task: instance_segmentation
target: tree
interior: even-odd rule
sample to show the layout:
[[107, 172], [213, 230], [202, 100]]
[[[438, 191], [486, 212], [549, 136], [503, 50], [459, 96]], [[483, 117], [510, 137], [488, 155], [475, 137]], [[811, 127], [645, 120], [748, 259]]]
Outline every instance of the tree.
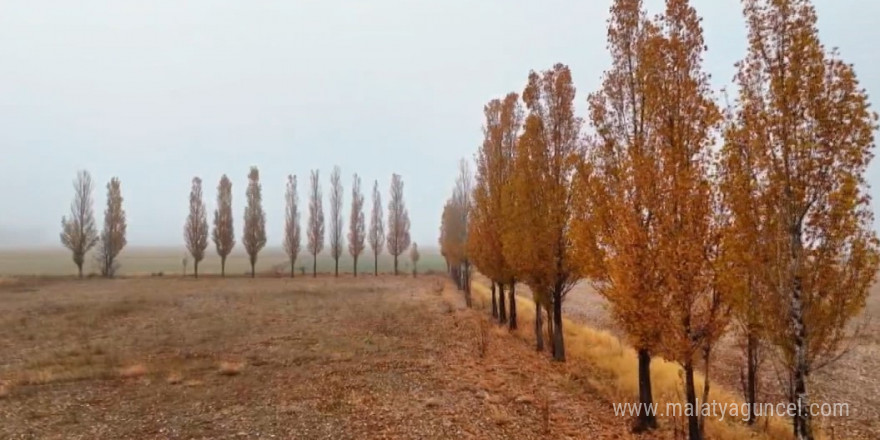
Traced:
[[60, 237], [62, 244], [72, 252], [73, 261], [77, 265], [79, 279], [83, 276], [82, 266], [84, 262], [86, 253], [98, 242], [99, 238], [94, 218], [92, 194], [93, 190], [91, 175], [88, 171], [82, 170], [77, 173], [77, 177], [73, 184], [75, 195], [70, 210], [70, 217], [62, 217], [62, 230]]
[[773, 287], [769, 285], [769, 279], [765, 275], [765, 267], [769, 264], [772, 248], [771, 244], [772, 234], [767, 200], [763, 200], [765, 194], [769, 194], [767, 177], [759, 175], [758, 156], [752, 151], [756, 148], [764, 148], [751, 144], [757, 139], [749, 136], [744, 126], [751, 123], [749, 114], [729, 108], [726, 117], [727, 121], [719, 163], [719, 190], [722, 203], [730, 218], [721, 231], [721, 251], [719, 258], [721, 285], [730, 307], [732, 321], [743, 343], [745, 354], [745, 376], [742, 381], [745, 400], [751, 410], [748, 415], [747, 423], [751, 425], [756, 421], [755, 408], [757, 401], [759, 370], [762, 348], [769, 337], [769, 321], [774, 318], [766, 306], [771, 299], [769, 293]]
[[573, 252], [568, 233], [571, 221], [572, 174], [582, 151], [579, 141], [582, 120], [574, 115], [575, 92], [569, 68], [562, 64], [558, 64], [540, 74], [532, 71], [522, 96], [528, 111], [523, 133], [517, 142], [510, 205], [514, 207], [515, 227], [509, 227], [510, 237], [504, 242], [513, 244], [505, 255], [517, 259], [517, 271], [532, 285], [545, 289], [552, 305], [553, 359], [559, 361], [565, 361], [562, 313], [562, 300], [580, 278], [579, 268], [572, 262]]
[[316, 277], [317, 269], [317, 256], [323, 250], [324, 244], [324, 217], [322, 205], [322, 197], [319, 179], [319, 170], [311, 170], [311, 181], [309, 207], [308, 242], [308, 251], [313, 257], [313, 277]]
[[[678, 362], [684, 368], [686, 401], [693, 409], [698, 407], [694, 369], [701, 356], [707, 360], [713, 344], [722, 334], [726, 324], [723, 302], [716, 287], [714, 268], [719, 227], [712, 177], [714, 134], [722, 117], [710, 91], [709, 76], [702, 69], [701, 63], [705, 46], [700, 19], [688, 0], [667, 0], [665, 13], [655, 20], [660, 34], [648, 42], [651, 51], [659, 56], [662, 68], [652, 71], [646, 109], [652, 142], [656, 142], [660, 172], [653, 185], [664, 197], [657, 210], [658, 268], [662, 275], [659, 289], [666, 302], [664, 313], [668, 326], [661, 336], [667, 357]], [[701, 416], [697, 411], [688, 415], [689, 440], [703, 440]]]
[[126, 214], [122, 207], [123, 198], [121, 192], [121, 185], [119, 179], [114, 176], [108, 184], [107, 207], [104, 213], [104, 224], [98, 244], [98, 260], [101, 270], [101, 274], [106, 277], [113, 277], [120, 265], [116, 259], [126, 244]]
[[385, 239], [381, 195], [378, 188], [378, 183], [377, 179], [374, 183], [372, 194], [372, 205], [370, 226], [368, 238], [369, 243], [374, 256], [374, 276], [378, 276], [378, 256], [381, 254]]
[[217, 208], [214, 213], [214, 228], [212, 234], [212, 238], [216, 248], [217, 252], [221, 259], [221, 276], [225, 276], [225, 263], [235, 244], [233, 223], [232, 200], [232, 184], [228, 177], [224, 174], [221, 178], [217, 190]]
[[410, 222], [407, 208], [406, 208], [403, 196], [403, 182], [400, 175], [393, 174], [390, 189], [390, 198], [388, 206], [388, 225], [387, 244], [388, 252], [394, 257], [394, 274], [398, 275], [398, 258], [403, 252], [407, 250], [410, 244], [410, 233], [409, 235]]
[[259, 172], [257, 167], [251, 167], [248, 177], [248, 187], [246, 193], [247, 203], [244, 215], [244, 231], [242, 239], [243, 244], [249, 256], [251, 268], [251, 276], [255, 278], [255, 266], [259, 252], [266, 245], [265, 217], [265, 213], [262, 207], [261, 185], [259, 181]]
[[[660, 59], [649, 43], [656, 40], [659, 29], [647, 19], [640, 0], [617, 0], [612, 4], [608, 28], [608, 44], [613, 64], [604, 74], [601, 89], [588, 97], [590, 119], [596, 135], [588, 145], [586, 160], [580, 164], [576, 184], [575, 220], [572, 233], [578, 263], [595, 288], [611, 304], [612, 314], [638, 353], [639, 399], [642, 409], [653, 405], [650, 367], [651, 359], [659, 348], [664, 323], [663, 300], [659, 292], [662, 275], [658, 266], [659, 235], [653, 232], [658, 228], [658, 211], [663, 197], [655, 183], [660, 176], [658, 144], [649, 139], [651, 131], [646, 114], [656, 101], [651, 101], [652, 73], [662, 68]], [[639, 432], [656, 428], [657, 422], [654, 413], [641, 410], [632, 430]]]
[[462, 200], [454, 196], [447, 200], [443, 210], [441, 221], [440, 241], [441, 253], [446, 260], [450, 276], [455, 283], [458, 289], [464, 291], [465, 299], [467, 306], [471, 308], [471, 298], [469, 294], [465, 289], [464, 284], [465, 278], [463, 273], [464, 267], [462, 263], [465, 252], [464, 249], [467, 245], [464, 239], [466, 234], [464, 220], [464, 216], [461, 212], [463, 208], [460, 202]]
[[301, 237], [299, 205], [297, 190], [297, 177], [289, 174], [286, 188], [285, 197], [286, 204], [285, 227], [285, 231], [283, 247], [290, 260], [290, 277], [294, 277], [296, 261], [301, 248]]
[[194, 276], [198, 279], [198, 265], [204, 257], [204, 252], [208, 245], [208, 228], [206, 208], [202, 196], [202, 180], [198, 177], [193, 177], [190, 198], [189, 213], [184, 229], [184, 233], [187, 249], [193, 257]]
[[521, 128], [523, 116], [518, 94], [510, 93], [503, 100], [493, 99], [484, 108], [485, 120], [483, 144], [478, 152], [476, 161], [477, 169], [476, 179], [473, 191], [473, 207], [468, 224], [468, 253], [480, 272], [492, 280], [492, 293], [493, 315], [497, 314], [503, 324], [507, 319], [506, 311], [502, 310], [498, 313], [496, 304], [495, 289], [496, 283], [500, 288], [500, 305], [504, 305], [504, 285], [508, 286], [510, 295], [510, 329], [517, 328], [515, 292], [516, 278], [511, 265], [504, 256], [502, 234], [505, 218], [509, 215], [504, 210], [503, 198], [513, 170], [513, 161], [517, 137]]
[[842, 345], [849, 335], [847, 323], [861, 312], [878, 267], [878, 240], [871, 226], [873, 218], [865, 178], [866, 167], [871, 160], [877, 117], [870, 109], [865, 91], [859, 85], [853, 67], [839, 59], [837, 52], [827, 52], [818, 38], [816, 10], [808, 0], [746, 1], [744, 11], [749, 30], [749, 49], [736, 77], [739, 93], [736, 120], [741, 136], [733, 137], [754, 159], [754, 174], [764, 182], [753, 200], [759, 205], [768, 244], [766, 269], [760, 273], [768, 279], [769, 342], [778, 348], [789, 379], [788, 396], [796, 408], [792, 425], [795, 439], [813, 439], [807, 379], [811, 373], [839, 357]]
[[459, 166], [459, 175], [456, 182], [451, 201], [453, 208], [450, 213], [458, 217], [452, 222], [454, 234], [451, 234], [452, 238], [456, 242], [452, 249], [451, 253], [454, 257], [455, 264], [460, 266], [460, 287], [464, 292], [468, 308], [472, 306], [471, 275], [471, 261], [469, 253], [469, 225], [473, 208], [472, 198], [473, 190], [473, 177], [468, 162], [461, 158]]
[[353, 178], [350, 223], [350, 229], [348, 234], [349, 248], [349, 252], [353, 259], [353, 271], [355, 278], [357, 275], [357, 270], [358, 258], [365, 248], [365, 238], [366, 233], [365, 226], [365, 220], [363, 211], [364, 201], [364, 197], [361, 188], [361, 179], [356, 173]]
[[[513, 159], [513, 174], [502, 190], [502, 205], [505, 215], [502, 219], [502, 251], [505, 259], [519, 279], [531, 288], [535, 302], [535, 325], [536, 349], [541, 352], [544, 348], [543, 339], [543, 324], [542, 309], [547, 312], [550, 334], [550, 346], [553, 347], [553, 313], [551, 283], [546, 264], [552, 261], [552, 249], [542, 244], [551, 239], [549, 235], [546, 213], [548, 208], [542, 198], [542, 188], [532, 183], [545, 182], [543, 175], [546, 166], [541, 164], [546, 156], [543, 152], [544, 144], [540, 119], [534, 116], [525, 119], [523, 132], [516, 142]], [[500, 295], [502, 312], [504, 308], [503, 288]]]
[[413, 276], [416, 277], [417, 273], [417, 266], [420, 256], [418, 249], [417, 243], [413, 243], [410, 249], [410, 259], [413, 265]]
[[333, 170], [330, 177], [330, 238], [330, 251], [335, 263], [334, 276], [338, 276], [339, 259], [343, 251], [343, 221], [342, 216], [343, 194], [343, 189], [341, 181], [341, 173], [340, 169], [337, 165]]

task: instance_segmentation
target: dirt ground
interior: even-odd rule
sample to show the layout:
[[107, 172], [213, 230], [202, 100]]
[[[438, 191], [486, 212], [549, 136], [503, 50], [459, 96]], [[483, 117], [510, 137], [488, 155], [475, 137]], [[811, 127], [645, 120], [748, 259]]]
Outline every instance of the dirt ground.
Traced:
[[[852, 324], [861, 327], [858, 339], [852, 349], [836, 362], [812, 374], [810, 386], [814, 393], [813, 402], [848, 403], [850, 413], [849, 417], [827, 418], [819, 421], [832, 439], [860, 439], [873, 440], [880, 439], [880, 284], [872, 289], [864, 314]], [[564, 313], [574, 320], [594, 327], [610, 331], [620, 338], [624, 337], [611, 318], [606, 301], [592, 290], [587, 283], [582, 283], [569, 293], [564, 304]], [[743, 351], [734, 335], [728, 335], [717, 349], [712, 365], [712, 379], [737, 393], [741, 388], [741, 369], [744, 364]], [[764, 362], [762, 382], [759, 397], [763, 402], [778, 402], [784, 399], [778, 373], [769, 354]]]
[[106, 280], [4, 280], [0, 288], [0, 438], [112, 439], [233, 438], [414, 438], [541, 438], [628, 439], [627, 422], [611, 415], [611, 406], [583, 387], [565, 364], [553, 364], [473, 310], [463, 310], [460, 298], [441, 277], [421, 277], [257, 279], [177, 279], [163, 278]]

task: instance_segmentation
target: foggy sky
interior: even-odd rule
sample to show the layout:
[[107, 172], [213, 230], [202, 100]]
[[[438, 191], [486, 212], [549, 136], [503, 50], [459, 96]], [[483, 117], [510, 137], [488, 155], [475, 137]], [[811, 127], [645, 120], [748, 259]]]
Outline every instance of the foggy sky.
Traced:
[[[609, 64], [604, 33], [610, 0], [550, 1], [486, 0], [255, 1], [181, 0], [143, 1], [4, 1], [0, 8], [0, 247], [59, 246], [60, 218], [68, 213], [76, 170], [89, 169], [97, 184], [95, 209], [100, 223], [109, 178], [121, 177], [130, 245], [181, 245], [191, 178], [201, 176], [209, 212], [213, 213], [217, 182], [224, 172], [232, 178], [236, 236], [241, 235], [247, 171], [252, 164], [261, 169], [269, 246], [279, 246], [283, 233], [283, 193], [286, 174], [299, 175], [301, 203], [305, 203], [309, 169], [320, 168], [325, 197], [333, 165], [339, 165], [344, 175], [346, 232], [352, 172], [361, 174], [369, 211], [371, 182], [378, 178], [385, 206], [392, 172], [403, 175], [414, 240], [424, 247], [435, 246], [443, 203], [451, 191], [460, 157], [472, 158], [481, 140], [482, 107], [488, 100], [523, 88], [529, 69], [546, 69], [558, 61], [572, 66], [581, 116], [585, 116], [585, 95], [598, 87], [601, 73]], [[821, 37], [827, 47], [839, 47], [845, 60], [854, 64], [863, 86], [870, 92], [880, 91], [880, 64], [875, 46], [880, 39], [880, 2], [869, 0], [816, 0]], [[745, 53], [745, 30], [738, 0], [693, 0], [703, 19], [709, 51], [705, 62], [717, 89], [731, 85], [733, 66]], [[871, 165], [869, 183], [878, 186], [878, 165]], [[661, 0], [648, 0], [650, 12], [660, 12]]]

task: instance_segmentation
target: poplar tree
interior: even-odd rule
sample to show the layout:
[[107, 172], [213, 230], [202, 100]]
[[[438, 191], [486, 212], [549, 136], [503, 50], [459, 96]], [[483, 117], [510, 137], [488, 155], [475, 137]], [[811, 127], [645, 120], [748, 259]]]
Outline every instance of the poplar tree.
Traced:
[[72, 252], [73, 261], [77, 266], [79, 279], [83, 277], [82, 267], [85, 260], [86, 253], [97, 244], [99, 237], [94, 217], [92, 193], [93, 185], [90, 173], [86, 169], [78, 172], [73, 184], [75, 194], [70, 209], [70, 217], [62, 217], [62, 230], [60, 237], [62, 244]]
[[228, 255], [230, 254], [235, 244], [233, 223], [232, 200], [232, 184], [228, 177], [224, 174], [221, 178], [217, 190], [217, 208], [214, 213], [214, 228], [212, 234], [212, 238], [221, 261], [221, 276], [225, 276], [225, 266]]
[[257, 167], [251, 167], [248, 177], [248, 187], [246, 193], [247, 203], [244, 215], [244, 231], [242, 239], [243, 244], [249, 256], [249, 260], [251, 267], [251, 276], [255, 278], [255, 266], [257, 259], [259, 253], [266, 244], [265, 217], [265, 213], [262, 207], [261, 185], [259, 179], [259, 172]]

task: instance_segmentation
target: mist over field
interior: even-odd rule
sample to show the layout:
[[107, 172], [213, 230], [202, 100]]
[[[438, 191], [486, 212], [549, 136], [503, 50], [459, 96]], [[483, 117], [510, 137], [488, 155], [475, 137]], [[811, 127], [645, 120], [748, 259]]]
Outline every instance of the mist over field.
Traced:
[[[0, 250], [0, 276], [57, 275], [76, 275], [76, 267], [72, 262], [68, 251], [49, 247], [32, 249]], [[120, 265], [119, 274], [123, 276], [142, 275], [152, 275], [161, 272], [165, 275], [180, 275], [182, 271], [182, 260], [187, 254], [185, 247], [142, 247], [127, 248], [121, 253], [119, 259]], [[289, 274], [289, 259], [280, 247], [266, 249], [260, 253], [256, 271], [265, 274]], [[422, 255], [418, 265], [419, 272], [433, 271], [443, 273], [447, 268], [437, 249], [429, 247], [421, 251]], [[237, 276], [251, 273], [247, 255], [242, 249], [236, 249], [230, 256], [227, 262], [227, 274]], [[216, 255], [210, 252], [200, 265], [200, 275], [220, 275], [220, 261]], [[361, 255], [358, 264], [358, 273], [367, 276], [372, 276], [374, 265], [372, 255]], [[333, 270], [333, 260], [327, 252], [318, 256], [318, 272], [329, 273]], [[296, 265], [296, 276], [301, 276], [300, 268], [305, 268], [306, 275], [311, 276], [312, 260], [311, 255], [301, 255]], [[386, 254], [379, 256], [379, 272], [388, 273], [392, 271], [392, 258]], [[340, 271], [347, 274], [352, 272], [352, 260], [350, 255], [345, 254], [340, 259]], [[99, 273], [96, 263], [87, 260], [85, 268], [86, 273]], [[410, 262], [403, 258], [400, 268], [404, 273], [411, 273], [412, 267]], [[192, 273], [192, 258], [188, 257], [188, 273]]]

